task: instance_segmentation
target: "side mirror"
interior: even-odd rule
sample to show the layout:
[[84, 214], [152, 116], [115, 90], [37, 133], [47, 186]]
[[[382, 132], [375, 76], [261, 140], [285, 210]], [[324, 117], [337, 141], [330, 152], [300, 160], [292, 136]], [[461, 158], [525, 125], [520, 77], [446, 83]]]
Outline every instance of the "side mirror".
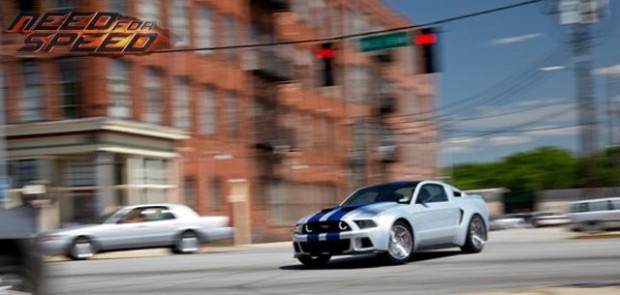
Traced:
[[461, 197], [462, 195], [463, 194], [459, 191], [454, 191], [453, 193], [454, 197]]

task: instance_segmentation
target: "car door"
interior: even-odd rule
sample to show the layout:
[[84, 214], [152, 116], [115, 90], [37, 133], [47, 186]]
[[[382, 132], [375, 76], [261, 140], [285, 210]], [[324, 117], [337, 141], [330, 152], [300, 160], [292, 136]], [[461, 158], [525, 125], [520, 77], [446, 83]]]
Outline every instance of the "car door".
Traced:
[[120, 217], [116, 223], [107, 224], [100, 229], [98, 235], [97, 234], [100, 244], [107, 250], [119, 249], [138, 248], [148, 246], [147, 240], [143, 239], [142, 235], [147, 225], [142, 214], [143, 209], [145, 208], [139, 207], [127, 211], [125, 214]]
[[419, 188], [413, 205], [414, 213], [414, 222], [416, 226], [416, 236], [421, 247], [429, 247], [442, 245], [451, 243], [453, 241], [461, 215], [461, 211], [452, 201], [444, 185], [436, 183], [426, 183]]
[[152, 207], [142, 213], [144, 214], [147, 225], [143, 233], [149, 246], [166, 246], [171, 244], [177, 229], [181, 226], [180, 222], [170, 209], [164, 205], [159, 207]]

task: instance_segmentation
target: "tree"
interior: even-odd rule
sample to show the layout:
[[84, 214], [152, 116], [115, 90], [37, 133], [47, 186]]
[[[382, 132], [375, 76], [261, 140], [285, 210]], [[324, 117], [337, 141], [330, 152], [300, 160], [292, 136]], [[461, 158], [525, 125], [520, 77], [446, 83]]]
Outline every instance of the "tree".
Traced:
[[576, 187], [579, 183], [577, 175], [578, 162], [568, 151], [553, 147], [543, 147], [532, 151], [522, 152], [507, 157], [498, 162], [475, 164], [466, 164], [455, 166], [453, 170], [455, 185], [465, 190], [495, 187], [503, 187], [511, 190], [505, 196], [505, 204], [508, 212], [519, 210], [532, 210], [535, 195], [539, 190], [569, 188]]

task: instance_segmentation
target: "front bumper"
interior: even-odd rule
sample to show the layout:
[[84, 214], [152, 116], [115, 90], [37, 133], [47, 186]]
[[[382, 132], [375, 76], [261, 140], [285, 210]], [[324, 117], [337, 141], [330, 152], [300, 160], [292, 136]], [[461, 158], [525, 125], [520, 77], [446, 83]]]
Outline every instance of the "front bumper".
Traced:
[[37, 241], [37, 246], [43, 255], [50, 256], [65, 255], [70, 244], [70, 240], [62, 238], [63, 239], [59, 239], [44, 241]]
[[292, 239], [295, 253], [294, 257], [321, 255], [350, 255], [372, 253], [385, 251], [385, 249], [380, 249], [378, 246], [382, 244], [378, 239], [379, 233], [378, 228], [343, 232], [338, 232], [315, 234], [294, 234]]

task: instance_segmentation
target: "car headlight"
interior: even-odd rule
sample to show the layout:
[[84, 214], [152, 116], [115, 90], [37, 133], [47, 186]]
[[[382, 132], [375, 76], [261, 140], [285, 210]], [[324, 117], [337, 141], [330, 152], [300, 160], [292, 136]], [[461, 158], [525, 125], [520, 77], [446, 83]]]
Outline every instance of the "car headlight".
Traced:
[[62, 237], [59, 235], [43, 235], [39, 237], [39, 241], [42, 242], [49, 242], [58, 240]]
[[340, 221], [338, 224], [339, 229], [342, 231], [350, 230], [349, 229], [349, 227], [347, 223], [343, 221]]
[[305, 225], [302, 224], [298, 224], [296, 225], [295, 226], [294, 233], [297, 234], [301, 234], [303, 230], [303, 226]]
[[355, 222], [360, 229], [372, 228], [377, 226], [375, 222], [372, 220], [356, 220]]

